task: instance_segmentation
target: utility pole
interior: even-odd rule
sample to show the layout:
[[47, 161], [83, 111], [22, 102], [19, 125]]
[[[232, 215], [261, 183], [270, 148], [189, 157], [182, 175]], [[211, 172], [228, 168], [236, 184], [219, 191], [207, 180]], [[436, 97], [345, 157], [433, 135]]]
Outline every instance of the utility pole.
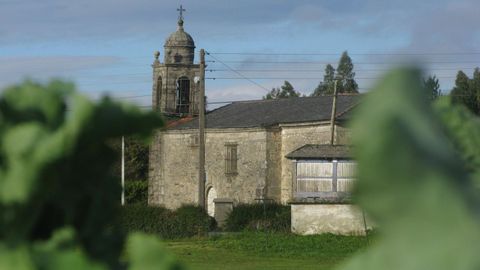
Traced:
[[121, 185], [122, 189], [121, 198], [121, 204], [122, 206], [125, 205], [125, 147], [124, 136], [122, 136], [122, 140], [121, 144], [122, 150], [121, 149], [122, 154], [121, 161]]
[[205, 201], [205, 139], [205, 53], [204, 49], [200, 49], [200, 77], [199, 86], [200, 90], [199, 111], [199, 179], [198, 188], [199, 186], [198, 194], [199, 206], [205, 209], [206, 208]]
[[332, 104], [331, 123], [331, 133], [330, 144], [333, 145], [334, 145], [335, 124], [336, 107], [337, 93], [337, 85], [338, 79], [335, 79], [334, 84], [334, 91]]

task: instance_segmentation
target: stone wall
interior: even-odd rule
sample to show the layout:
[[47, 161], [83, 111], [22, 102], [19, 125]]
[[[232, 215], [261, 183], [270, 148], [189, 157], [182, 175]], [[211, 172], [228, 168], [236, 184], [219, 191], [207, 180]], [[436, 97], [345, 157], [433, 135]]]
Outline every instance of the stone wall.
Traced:
[[[236, 129], [208, 130], [206, 136], [206, 163], [207, 185], [211, 185], [216, 189], [218, 198], [229, 198], [233, 200], [234, 204], [240, 203], [251, 203], [262, 194], [258, 194], [264, 187], [266, 183], [266, 131], [262, 128], [254, 128], [250, 129]], [[237, 143], [237, 162], [238, 174], [232, 175], [226, 175], [225, 170], [226, 144]]]
[[[314, 123], [310, 124], [283, 125], [273, 128], [248, 128], [206, 129], [206, 188], [214, 187], [219, 198], [230, 198], [235, 203], [253, 203], [256, 199], [265, 197], [286, 204], [292, 197], [292, 182], [293, 176], [292, 161], [284, 157], [289, 153], [307, 144], [322, 144], [329, 143], [330, 137], [330, 125], [326, 123]], [[150, 161], [149, 204], [162, 204], [169, 208], [177, 208], [183, 203], [198, 203], [198, 145], [194, 145], [194, 136], [197, 136], [197, 130], [170, 130], [159, 133], [155, 136], [151, 149]], [[225, 174], [226, 144], [237, 143], [237, 162], [238, 174], [230, 175]], [[340, 143], [346, 143], [348, 139], [348, 129], [337, 126], [335, 139]]]
[[159, 130], [154, 135], [151, 144], [149, 148], [149, 157], [148, 194], [148, 205], [159, 205], [163, 204], [163, 198], [164, 192], [162, 179], [161, 174], [162, 170], [161, 165], [161, 156], [162, 136]]
[[269, 199], [273, 199], [279, 202], [281, 199], [281, 183], [282, 157], [281, 153], [282, 147], [282, 134], [279, 128], [269, 129], [267, 132], [267, 147], [266, 151], [267, 163], [267, 167], [266, 188], [265, 197]]
[[360, 208], [354, 205], [348, 204], [291, 204], [291, 227], [293, 233], [304, 235], [315, 234], [330, 233], [344, 235], [365, 235], [365, 222], [368, 230], [372, 229], [372, 223], [367, 219], [364, 220], [364, 216]]
[[198, 146], [192, 144], [192, 133], [173, 133], [164, 131], [159, 134], [159, 137], [155, 142], [159, 144], [159, 152], [154, 153], [155, 159], [150, 161], [154, 168], [154, 174], [150, 178], [151, 184], [158, 186], [152, 189], [158, 191], [150, 196], [150, 204], [163, 205], [172, 209], [180, 207], [183, 204], [193, 204], [198, 202]]
[[[218, 198], [227, 198], [232, 199], [234, 203], [252, 203], [262, 192], [266, 184], [267, 165], [266, 158], [266, 131], [262, 128], [255, 128], [251, 129], [236, 129], [206, 130], [206, 171], [207, 181], [206, 186], [215, 188]], [[194, 138], [197, 134], [196, 130], [177, 131], [172, 130], [162, 132], [155, 137], [154, 145], [162, 144], [151, 148], [158, 151], [151, 154], [149, 193], [149, 204], [162, 204], [169, 208], [177, 208], [183, 204], [190, 203], [198, 203], [198, 145], [193, 144]], [[225, 174], [225, 166], [226, 144], [237, 143], [237, 163], [238, 173], [231, 175]]]

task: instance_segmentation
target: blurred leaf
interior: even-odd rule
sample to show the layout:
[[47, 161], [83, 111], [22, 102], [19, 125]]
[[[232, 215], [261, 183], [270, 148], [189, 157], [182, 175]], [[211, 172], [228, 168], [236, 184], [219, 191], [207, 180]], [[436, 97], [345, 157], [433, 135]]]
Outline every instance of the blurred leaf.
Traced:
[[445, 132], [445, 128], [432, 111], [421, 91], [420, 71], [404, 69], [393, 72], [386, 76], [368, 96], [354, 125], [356, 152], [359, 164], [358, 199], [359, 203], [376, 222], [380, 231], [380, 237], [369, 249], [355, 257], [339, 269], [367, 269], [371, 270], [382, 269], [446, 269], [478, 269], [480, 265], [480, 257], [477, 250], [480, 239], [479, 223], [477, 214], [478, 204], [473, 194], [472, 182], [464, 168], [461, 158]]
[[439, 115], [446, 128], [447, 133], [451, 139], [452, 144], [454, 145], [462, 159], [463, 164], [467, 171], [471, 174], [474, 181], [477, 192], [480, 191], [480, 118], [465, 107], [456, 104], [452, 105], [450, 97], [445, 97], [445, 98], [438, 100], [434, 105], [435, 112]]
[[127, 256], [130, 263], [129, 270], [179, 270], [183, 268], [175, 259], [166, 252], [159, 239], [154, 236], [151, 236], [139, 233], [135, 233], [130, 235], [127, 241]]
[[76, 246], [75, 231], [71, 228], [64, 228], [56, 231], [52, 238], [45, 242], [36, 243], [33, 248], [33, 256], [37, 267], [41, 269], [59, 270], [68, 269], [77, 270], [85, 269], [98, 270], [107, 269], [107, 268], [97, 263], [91, 261], [80, 248]]
[[111, 173], [112, 164], [116, 161], [115, 151], [107, 144], [110, 140], [126, 136], [149, 137], [155, 128], [163, 126], [161, 115], [151, 111], [143, 111], [132, 105], [117, 103], [105, 97], [96, 104], [73, 91], [73, 84], [54, 80], [47, 84], [41, 84], [30, 81], [6, 89], [0, 98], [0, 244], [2, 258], [0, 265], [6, 269], [98, 269], [104, 266], [114, 269], [124, 267], [119, 260], [123, 248], [125, 237], [119, 226], [113, 224], [116, 219], [121, 193], [120, 180]]
[[9, 270], [13, 269], [18, 270], [32, 270], [36, 269], [26, 246], [17, 247], [16, 249], [9, 248], [2, 244], [0, 244], [0, 270]]

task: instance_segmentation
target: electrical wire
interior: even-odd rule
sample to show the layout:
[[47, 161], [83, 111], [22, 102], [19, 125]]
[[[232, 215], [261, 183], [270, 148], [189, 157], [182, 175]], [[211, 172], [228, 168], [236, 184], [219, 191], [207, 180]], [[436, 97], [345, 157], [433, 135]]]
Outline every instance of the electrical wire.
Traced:
[[228, 65], [222, 61], [215, 57], [210, 55], [209, 52], [206, 51], [206, 54], [211, 56], [211, 57], [215, 59], [233, 72], [237, 74], [243, 78], [244, 79], [254, 84], [262, 89], [266, 91], [270, 91], [270, 90], [258, 83], [248, 78], [241, 73], [232, 68]]

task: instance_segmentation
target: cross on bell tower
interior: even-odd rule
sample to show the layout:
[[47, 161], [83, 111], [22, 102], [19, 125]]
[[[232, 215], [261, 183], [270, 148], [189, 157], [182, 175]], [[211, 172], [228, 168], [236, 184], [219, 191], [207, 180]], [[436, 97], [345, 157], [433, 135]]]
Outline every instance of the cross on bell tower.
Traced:
[[181, 7], [176, 10], [179, 11], [179, 20], [183, 21], [183, 11], [186, 11], [186, 9], [184, 9], [182, 5], [179, 6]]

